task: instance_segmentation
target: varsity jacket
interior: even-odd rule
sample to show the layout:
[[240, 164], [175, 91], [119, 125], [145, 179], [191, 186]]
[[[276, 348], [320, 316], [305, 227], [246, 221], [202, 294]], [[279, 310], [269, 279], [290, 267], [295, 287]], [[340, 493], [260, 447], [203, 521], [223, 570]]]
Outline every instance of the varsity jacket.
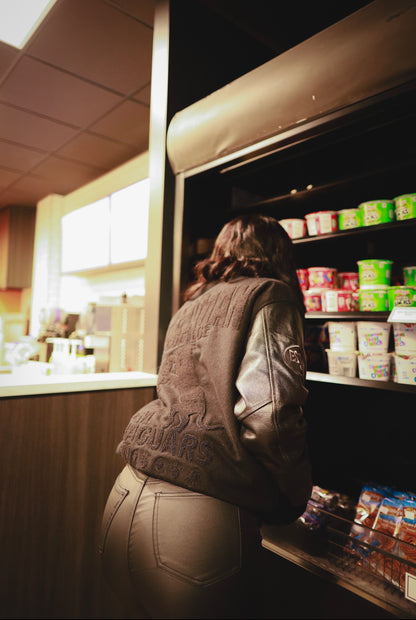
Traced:
[[240, 277], [231, 281], [211, 284], [183, 305], [173, 317], [167, 331], [157, 384], [157, 398], [143, 407], [131, 418], [118, 449], [125, 461], [146, 474], [201, 493], [213, 496], [246, 509], [268, 523], [290, 523], [303, 513], [312, 488], [311, 473], [306, 439], [307, 425], [303, 415], [303, 407], [308, 393], [304, 385], [306, 368], [303, 340], [303, 322], [293, 291], [283, 282], [267, 278]]

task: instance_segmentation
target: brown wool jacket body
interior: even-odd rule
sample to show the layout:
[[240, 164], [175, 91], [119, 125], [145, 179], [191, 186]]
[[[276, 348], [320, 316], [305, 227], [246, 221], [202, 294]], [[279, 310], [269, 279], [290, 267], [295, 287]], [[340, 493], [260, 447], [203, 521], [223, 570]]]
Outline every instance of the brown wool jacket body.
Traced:
[[201, 493], [213, 496], [246, 509], [267, 523], [287, 523], [295, 520], [304, 510], [312, 488], [310, 464], [306, 442], [307, 427], [302, 408], [308, 393], [305, 387], [305, 361], [302, 317], [291, 289], [281, 281], [265, 278], [242, 278], [207, 286], [203, 292], [185, 303], [173, 317], [168, 329], [157, 384], [157, 398], [134, 414], [126, 429], [118, 450], [126, 462], [149, 475]]

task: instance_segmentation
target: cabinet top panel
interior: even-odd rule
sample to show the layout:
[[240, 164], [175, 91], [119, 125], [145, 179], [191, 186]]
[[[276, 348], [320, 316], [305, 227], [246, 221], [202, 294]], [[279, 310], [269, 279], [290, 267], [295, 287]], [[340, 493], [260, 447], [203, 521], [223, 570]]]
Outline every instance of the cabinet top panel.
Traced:
[[298, 127], [310, 121], [410, 83], [416, 77], [416, 40], [414, 36], [416, 24], [416, 6], [412, 0], [397, 0], [393, 3], [382, 0], [377, 0], [342, 20], [174, 115], [168, 130], [167, 145], [169, 159], [175, 173], [183, 172], [214, 161], [248, 147], [266, 141], [292, 127]]

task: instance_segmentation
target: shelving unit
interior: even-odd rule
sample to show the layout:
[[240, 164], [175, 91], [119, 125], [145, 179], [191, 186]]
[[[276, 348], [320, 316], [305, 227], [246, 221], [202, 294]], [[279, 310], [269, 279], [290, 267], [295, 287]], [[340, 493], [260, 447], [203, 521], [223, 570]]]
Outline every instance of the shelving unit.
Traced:
[[[181, 293], [189, 281], [193, 263], [201, 257], [193, 252], [201, 239], [214, 238], [226, 220], [241, 213], [260, 212], [282, 219], [289, 217], [303, 217], [309, 212], [354, 207], [367, 200], [391, 199], [403, 194], [415, 192], [414, 164], [416, 160], [416, 90], [413, 86], [374, 99], [275, 136], [266, 148], [253, 146], [250, 153], [239, 153], [176, 176], [176, 228], [179, 242], [176, 248], [176, 304], [181, 305]], [[413, 440], [416, 429], [415, 404], [416, 386], [333, 375], [311, 369], [307, 373], [308, 400], [305, 409], [310, 431], [309, 439], [315, 485], [345, 493], [357, 500], [363, 484], [370, 481], [391, 485], [401, 490], [416, 491], [413, 473], [416, 467], [416, 453]], [[402, 267], [416, 263], [416, 219], [376, 225], [294, 240], [297, 267], [324, 266], [334, 267], [341, 271], [358, 271], [357, 261], [366, 258], [388, 258], [393, 260], [392, 283], [401, 277]], [[269, 532], [264, 545], [288, 560], [346, 588], [399, 617], [416, 617], [416, 604], [404, 600], [403, 593], [387, 588], [365, 574], [364, 579], [356, 566], [344, 564], [342, 570], [326, 559], [311, 557], [299, 539], [288, 544], [285, 539]], [[322, 325], [328, 320], [387, 320], [390, 312], [323, 313], [308, 312], [305, 317], [306, 325]]]

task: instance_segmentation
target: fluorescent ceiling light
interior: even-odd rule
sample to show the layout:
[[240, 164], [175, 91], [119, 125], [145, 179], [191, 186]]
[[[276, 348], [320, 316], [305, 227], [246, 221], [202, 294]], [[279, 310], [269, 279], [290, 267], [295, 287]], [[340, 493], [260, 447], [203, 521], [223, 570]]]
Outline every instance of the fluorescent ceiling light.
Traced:
[[56, 2], [56, 0], [0, 0], [0, 40], [8, 44], [18, 48], [22, 48]]

